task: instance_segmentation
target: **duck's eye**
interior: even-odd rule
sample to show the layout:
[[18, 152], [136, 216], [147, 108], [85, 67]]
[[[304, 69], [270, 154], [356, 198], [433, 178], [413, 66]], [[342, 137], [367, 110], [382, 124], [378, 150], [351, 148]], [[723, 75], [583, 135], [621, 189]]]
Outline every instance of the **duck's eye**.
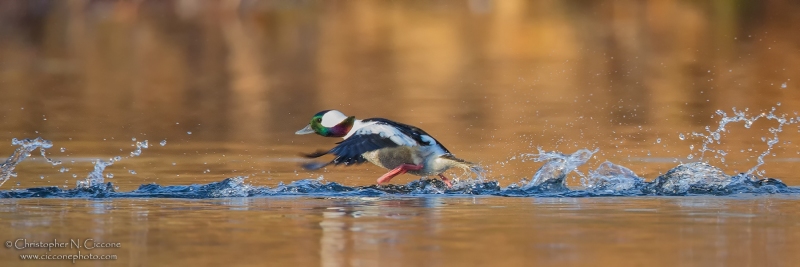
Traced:
[[317, 118], [316, 121], [316, 122], [321, 123], [322, 119], [321, 118]]

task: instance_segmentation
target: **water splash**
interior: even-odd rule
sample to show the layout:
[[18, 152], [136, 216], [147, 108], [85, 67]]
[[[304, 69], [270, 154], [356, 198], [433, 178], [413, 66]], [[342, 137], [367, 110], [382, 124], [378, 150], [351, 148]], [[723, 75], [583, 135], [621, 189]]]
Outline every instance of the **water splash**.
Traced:
[[533, 176], [530, 182], [523, 187], [523, 191], [533, 188], [541, 188], [550, 191], [554, 190], [561, 191], [566, 190], [565, 178], [569, 173], [574, 171], [580, 175], [585, 176], [577, 170], [577, 167], [584, 164], [590, 159], [592, 155], [598, 151], [597, 149], [591, 151], [587, 149], [581, 149], [570, 155], [566, 155], [558, 152], [544, 152], [541, 148], [537, 148], [540, 154], [529, 154], [523, 156], [532, 157], [535, 162], [546, 162]]
[[[102, 186], [105, 182], [104, 179], [104, 172], [107, 167], [112, 166], [116, 162], [121, 161], [123, 157], [117, 156], [106, 161], [99, 159], [94, 162], [94, 167], [93, 171], [88, 174], [86, 179], [76, 181], [76, 187], [81, 188], [85, 188]], [[148, 140], [138, 141], [134, 138], [131, 140], [137, 142], [134, 144], [135, 148], [134, 151], [130, 152], [130, 158], [137, 157], [141, 155], [143, 150], [149, 147]], [[113, 174], [109, 174], [109, 178], [113, 178]]]
[[628, 168], [605, 161], [595, 170], [589, 172], [589, 176], [582, 181], [583, 186], [592, 191], [615, 192], [622, 192], [642, 186], [646, 182], [632, 171]]
[[45, 153], [45, 149], [51, 148], [53, 145], [51, 141], [45, 140], [40, 137], [33, 139], [25, 139], [19, 140], [15, 138], [12, 141], [12, 145], [19, 146], [5, 162], [0, 165], [0, 187], [12, 177], [16, 177], [14, 170], [17, 165], [31, 155], [30, 153], [38, 148], [43, 158], [53, 165], [57, 165], [61, 164], [61, 161], [56, 161], [47, 157]]
[[145, 149], [149, 147], [149, 145], [148, 140], [142, 140], [144, 141], [136, 142], [135, 145], [135, 150], [130, 153], [130, 157], [136, 157], [141, 155], [143, 149]]
[[707, 163], [699, 162], [695, 162], [680, 165], [672, 169], [665, 174], [658, 177], [653, 181], [649, 189], [659, 194], [668, 195], [684, 195], [691, 191], [698, 192], [696, 191], [718, 192], [723, 190], [733, 183], [739, 180], [725, 174], [722, 170]]
[[[738, 122], [744, 122], [744, 127], [750, 129], [754, 123], [760, 119], [764, 119], [768, 121], [773, 121], [778, 123], [778, 127], [770, 127], [769, 130], [771, 137], [762, 137], [761, 140], [766, 143], [767, 147], [756, 159], [756, 165], [749, 169], [745, 174], [751, 174], [756, 173], [762, 175], [765, 173], [758, 171], [759, 167], [765, 164], [764, 158], [770, 154], [775, 144], [779, 143], [778, 134], [783, 131], [783, 127], [800, 122], [800, 117], [790, 117], [786, 114], [775, 115], [776, 107], [772, 107], [768, 113], [763, 112], [754, 116], [750, 116], [746, 114], [748, 109], [743, 110], [731, 109], [734, 115], [729, 117], [727, 113], [721, 110], [717, 110], [716, 115], [721, 117], [718, 125], [715, 130], [711, 130], [711, 127], [705, 126], [706, 133], [693, 132], [691, 136], [699, 138], [703, 140], [702, 147], [698, 150], [699, 156], [699, 160], [703, 161], [706, 152], [716, 153], [720, 159], [724, 164], [727, 152], [721, 149], [716, 149], [710, 148], [710, 145], [717, 144], [721, 144], [722, 135], [729, 132], [726, 127], [729, 123]], [[693, 158], [690, 154], [690, 159]]]
[[[783, 126], [798, 123], [800, 119], [774, 114], [775, 107], [770, 112], [748, 117], [744, 111], [733, 109], [735, 115], [729, 118], [723, 110], [716, 113], [722, 118], [716, 130], [706, 127], [706, 133], [692, 133], [692, 137], [703, 138], [703, 145], [698, 151], [701, 159], [708, 151], [724, 158], [727, 152], [710, 148], [714, 143], [719, 144], [723, 134], [727, 133], [726, 125], [733, 122], [744, 122], [744, 127], [749, 128], [759, 119], [778, 122], [778, 127], [769, 128], [773, 138], [761, 138], [767, 145], [767, 150], [759, 156], [758, 164], [747, 172], [735, 175], [727, 175], [720, 169], [705, 162], [681, 164], [649, 182], [626, 167], [606, 161], [585, 175], [576, 169], [580, 166], [587, 163], [598, 150], [580, 149], [571, 155], [558, 152], [546, 152], [539, 148], [538, 154], [526, 154], [522, 156], [544, 163], [532, 177], [530, 181], [520, 180], [521, 187], [514, 183], [502, 189], [498, 181], [486, 181], [483, 170], [472, 169], [479, 174], [477, 179], [454, 179], [455, 185], [450, 189], [437, 179], [421, 179], [402, 185], [347, 186], [318, 179], [305, 179], [279, 185], [273, 188], [253, 186], [245, 182], [246, 177], [240, 176], [202, 185], [182, 185], [164, 186], [156, 184], [146, 184], [131, 192], [116, 192], [112, 183], [103, 180], [114, 176], [110, 173], [104, 176], [105, 169], [124, 158], [119, 156], [106, 160], [97, 160], [92, 171], [72, 189], [62, 189], [58, 187], [43, 187], [0, 191], [0, 198], [53, 197], [131, 198], [138, 197], [199, 198], [291, 196], [326, 196], [459, 195], [486, 195], [520, 197], [574, 197], [664, 195], [724, 195], [744, 193], [762, 194], [767, 193], [800, 194], [800, 188], [787, 186], [779, 180], [771, 178], [758, 179], [758, 168], [765, 163], [763, 159], [778, 142], [778, 134], [783, 130]], [[45, 157], [45, 149], [52, 147], [52, 142], [39, 138], [19, 140], [14, 139], [11, 144], [20, 146], [5, 163], [0, 166], [0, 185], [15, 175], [13, 171], [15, 166], [38, 148], [45, 159], [53, 165], [61, 163]], [[585, 189], [572, 190], [566, 186], [566, 178], [572, 171], [578, 174]], [[134, 149], [127, 158], [140, 156], [149, 145], [147, 140], [137, 142]], [[679, 139], [684, 140], [686, 136], [680, 134]]]
[[[751, 175], [742, 174], [729, 176], [720, 173], [711, 166], [697, 166], [705, 163], [692, 163], [678, 166], [666, 174], [657, 178], [652, 182], [640, 182], [635, 179], [632, 186], [619, 186], [627, 183], [609, 183], [607, 187], [596, 187], [580, 190], [549, 191], [539, 187], [524, 189], [512, 185], [502, 189], [497, 181], [475, 182], [469, 186], [448, 188], [439, 179], [423, 179], [412, 181], [404, 185], [400, 184], [359, 186], [349, 186], [317, 179], [306, 179], [295, 181], [289, 184], [281, 184], [272, 188], [265, 186], [254, 186], [245, 182], [247, 177], [238, 176], [207, 184], [179, 185], [166, 186], [155, 184], [146, 184], [133, 191], [117, 193], [111, 183], [102, 184], [92, 187], [77, 187], [73, 189], [62, 189], [54, 186], [0, 191], [0, 198], [46, 198], [50, 197], [67, 198], [181, 198], [196, 199], [242, 197], [271, 197], [294, 196], [338, 197], [424, 196], [437, 195], [472, 196], [476, 195], [518, 197], [592, 197], [615, 196], [670, 195], [690, 195], [773, 194], [800, 194], [800, 188], [787, 186], [777, 179], [756, 179]], [[605, 181], [625, 181], [628, 174], [618, 177], [613, 174], [622, 169], [614, 167], [619, 165], [607, 165], [610, 171], [603, 173], [608, 176]]]
[[93, 163], [95, 164], [93, 171], [89, 173], [87, 177], [83, 180], [78, 180], [75, 186], [79, 188], [83, 188], [94, 187], [99, 186], [104, 183], [104, 178], [103, 173], [106, 167], [110, 166], [114, 164], [114, 159], [110, 159], [109, 161], [104, 161], [99, 159]]
[[[482, 177], [458, 180], [452, 188], [448, 188], [443, 182], [437, 179], [419, 179], [404, 185], [389, 185], [347, 186], [321, 179], [305, 179], [272, 187], [248, 185], [245, 176], [238, 176], [207, 184], [161, 186], [157, 184], [147, 184], [129, 192], [117, 192], [111, 182], [104, 183], [103, 176], [104, 169], [123, 158], [115, 157], [107, 161], [99, 160], [95, 162], [95, 169], [72, 189], [63, 189], [54, 186], [0, 191], [0, 198], [39, 198], [48, 197], [71, 198], [210, 198], [243, 197], [306, 196], [341, 197], [358, 196], [398, 196], [453, 195], [484, 195], [518, 197], [584, 197], [607, 196], [676, 195], [701, 194], [706, 195], [726, 195], [742, 193], [764, 194], [800, 194], [800, 188], [787, 186], [779, 180], [770, 178], [759, 179], [754, 175], [744, 173], [732, 176], [724, 174], [722, 170], [706, 163], [697, 162], [679, 165], [648, 183], [628, 168], [606, 161], [586, 176], [578, 172], [583, 177], [582, 182], [586, 189], [573, 190], [565, 186], [565, 179], [568, 174], [589, 161], [598, 150], [581, 149], [569, 155], [558, 152], [545, 152], [539, 149], [539, 154], [530, 154], [536, 162], [546, 162], [534, 175], [532, 180], [522, 187], [512, 184], [505, 188], [501, 187], [498, 181], [487, 181]], [[7, 162], [19, 162], [37, 147], [48, 148], [52, 146], [48, 141], [39, 139], [14, 142], [21, 146]], [[14, 164], [3, 164], [3, 173], [11, 173]], [[146, 140], [137, 144], [137, 156], [146, 146]]]

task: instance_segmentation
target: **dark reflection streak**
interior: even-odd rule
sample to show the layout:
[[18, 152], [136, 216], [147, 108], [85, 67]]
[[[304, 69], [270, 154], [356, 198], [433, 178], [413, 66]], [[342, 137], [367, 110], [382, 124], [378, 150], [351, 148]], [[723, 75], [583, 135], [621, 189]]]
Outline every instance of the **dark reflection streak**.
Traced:
[[[459, 134], [462, 139], [473, 138], [479, 133], [489, 133], [481, 130], [490, 127], [488, 116], [484, 111], [488, 110], [486, 87], [493, 83], [489, 81], [493, 78], [488, 76], [493, 72], [484, 72], [474, 66], [496, 66], [503, 63], [508, 64], [512, 62], [497, 62], [490, 59], [488, 41], [492, 26], [491, 16], [485, 15], [465, 15], [461, 14], [460, 18], [459, 36], [463, 39], [458, 43], [464, 46], [463, 53], [459, 55], [461, 62], [458, 74], [454, 76], [451, 83], [456, 84], [458, 88], [451, 104], [456, 108], [452, 109], [452, 114], [448, 114], [448, 121], [460, 122], [459, 129], [464, 129], [468, 134]], [[480, 3], [472, 0], [471, 5]], [[483, 2], [481, 6], [489, 4]]]
[[642, 35], [643, 19], [641, 10], [643, 4], [637, 1], [623, 3], [615, 2], [602, 8], [611, 8], [600, 12], [607, 14], [608, 22], [601, 24], [611, 27], [604, 39], [607, 49], [607, 57], [609, 64], [609, 76], [611, 81], [609, 89], [611, 97], [610, 110], [613, 114], [614, 121], [622, 125], [642, 125], [647, 123], [648, 97], [647, 89], [644, 85], [645, 66], [643, 61], [646, 55], [647, 49]]
[[[568, 16], [575, 18], [571, 22], [576, 34], [575, 38], [580, 44], [580, 60], [576, 63], [577, 83], [578, 87], [587, 98], [585, 109], [581, 109], [583, 118], [588, 122], [600, 122], [599, 125], [607, 125], [606, 122], [610, 121], [608, 110], [604, 108], [609, 106], [611, 101], [609, 96], [603, 92], [607, 91], [610, 85], [608, 82], [609, 68], [606, 52], [608, 48], [608, 43], [603, 41], [610, 30], [598, 21], [603, 16], [602, 12], [596, 12], [600, 3], [593, 1], [584, 1], [576, 0], [565, 3]], [[588, 126], [594, 129], [599, 129], [603, 131], [588, 131], [598, 139], [603, 139], [610, 134], [607, 127], [595, 128], [584, 123], [584, 127]]]
[[[687, 108], [690, 110], [687, 115], [698, 114], [710, 114], [714, 112], [714, 103], [716, 99], [712, 97], [715, 90], [714, 86], [714, 82], [715, 75], [711, 73], [714, 63], [715, 55], [719, 54], [717, 50], [719, 38], [711, 38], [712, 42], [706, 40], [711, 32], [709, 27], [712, 22], [708, 17], [704, 16], [699, 18], [695, 18], [697, 25], [691, 29], [684, 29], [692, 34], [687, 44], [690, 48], [690, 55], [693, 60], [685, 63], [685, 74], [688, 78], [686, 89], [679, 90], [685, 90], [691, 101]], [[708, 125], [712, 120], [707, 116], [702, 116], [689, 119], [692, 124], [699, 126]], [[696, 3], [689, 6], [700, 10], [709, 11], [713, 10], [711, 6], [701, 3]], [[717, 69], [713, 69], [715, 73], [722, 70]]]
[[[308, 114], [308, 107], [319, 106], [316, 104], [318, 92], [318, 53], [325, 44], [320, 39], [319, 25], [324, 22], [318, 20], [316, 16], [296, 14], [296, 10], [278, 8], [269, 11], [253, 23], [262, 36], [260, 40], [262, 45], [269, 47], [258, 59], [262, 61], [274, 89], [261, 96], [262, 100], [269, 103], [268, 107], [261, 111], [270, 123], [259, 130], [266, 133], [294, 132], [298, 126], [294, 124], [284, 123], [290, 120], [295, 121], [305, 121]], [[321, 109], [331, 109], [335, 107], [326, 107]]]
[[223, 3], [222, 24], [223, 37], [229, 52], [229, 60], [227, 64], [227, 71], [230, 75], [229, 86], [232, 95], [228, 102], [232, 112], [228, 113], [228, 118], [230, 128], [229, 137], [233, 140], [242, 141], [240, 140], [257, 141], [263, 140], [264, 127], [273, 125], [271, 121], [266, 121], [264, 113], [270, 103], [265, 101], [264, 96], [270, 94], [269, 77], [264, 76], [263, 68], [260, 55], [259, 42], [247, 32], [252, 32], [250, 21], [242, 19], [238, 13], [238, 4], [231, 2]]
[[[28, 58], [32, 57], [42, 50], [42, 41], [50, 13], [53, 8], [51, 3], [47, 2], [25, 1], [5, 1], [0, 4], [4, 7], [0, 17], [0, 43], [3, 56], [0, 62], [0, 73], [2, 88], [15, 90], [4, 90], [2, 96], [12, 105], [3, 105], [3, 121], [30, 134], [41, 128], [41, 118], [42, 110], [37, 100], [38, 82], [33, 77], [37, 76], [29, 73], [37, 71], [40, 66], [26, 62]], [[14, 70], [21, 71], [18, 76], [14, 76]], [[38, 113], [38, 120], [33, 113]]]
[[[65, 57], [66, 47], [66, 40], [63, 35], [53, 33], [64, 32], [68, 17], [62, 12], [55, 12], [56, 16], [38, 16], [51, 9], [64, 10], [65, 2], [50, 3], [31, 1], [29, 8], [34, 7], [34, 18], [26, 22], [32, 22], [34, 31], [41, 35], [31, 39], [32, 42], [37, 43], [36, 52], [45, 55], [49, 60], [43, 61], [38, 64], [32, 65], [32, 71], [42, 78], [31, 79], [29, 83], [32, 87], [26, 90], [28, 100], [24, 104], [27, 110], [26, 118], [33, 130], [45, 134], [57, 131], [48, 129], [52, 124], [48, 124], [44, 119], [53, 103], [60, 102], [59, 96], [70, 90], [65, 87], [65, 75], [68, 67], [68, 62]], [[50, 88], [58, 88], [54, 95], [49, 95]]]
[[223, 40], [222, 29], [219, 18], [220, 14], [210, 5], [203, 5], [195, 16], [186, 18], [191, 21], [187, 24], [187, 35], [185, 40], [189, 45], [186, 59], [189, 63], [190, 73], [199, 73], [188, 84], [186, 99], [188, 109], [187, 116], [188, 125], [203, 125], [198, 135], [215, 141], [222, 141], [227, 140], [229, 121], [225, 119], [233, 108], [228, 105], [230, 101], [230, 91], [227, 83], [229, 76], [225, 69], [227, 49]]

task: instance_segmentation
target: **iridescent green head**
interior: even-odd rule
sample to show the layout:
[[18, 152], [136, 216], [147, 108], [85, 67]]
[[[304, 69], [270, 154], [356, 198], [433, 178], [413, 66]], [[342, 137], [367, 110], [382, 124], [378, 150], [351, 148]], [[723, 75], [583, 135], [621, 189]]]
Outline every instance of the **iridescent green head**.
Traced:
[[317, 113], [312, 118], [310, 124], [295, 133], [299, 135], [314, 133], [327, 137], [345, 137], [352, 128], [355, 121], [354, 115], [349, 117], [336, 110], [326, 110]]

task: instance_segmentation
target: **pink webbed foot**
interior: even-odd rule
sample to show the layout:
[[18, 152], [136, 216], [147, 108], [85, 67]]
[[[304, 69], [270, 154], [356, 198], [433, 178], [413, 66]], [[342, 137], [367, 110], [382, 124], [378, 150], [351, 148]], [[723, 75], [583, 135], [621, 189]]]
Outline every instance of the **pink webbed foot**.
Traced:
[[391, 179], [398, 175], [404, 174], [410, 170], [416, 171], [422, 169], [424, 165], [402, 164], [383, 175], [376, 180], [379, 185], [385, 183], [389, 182]]
[[442, 174], [437, 175], [440, 177], [442, 181], [446, 184], [448, 188], [452, 188], [452, 184], [450, 180], [445, 176]]

